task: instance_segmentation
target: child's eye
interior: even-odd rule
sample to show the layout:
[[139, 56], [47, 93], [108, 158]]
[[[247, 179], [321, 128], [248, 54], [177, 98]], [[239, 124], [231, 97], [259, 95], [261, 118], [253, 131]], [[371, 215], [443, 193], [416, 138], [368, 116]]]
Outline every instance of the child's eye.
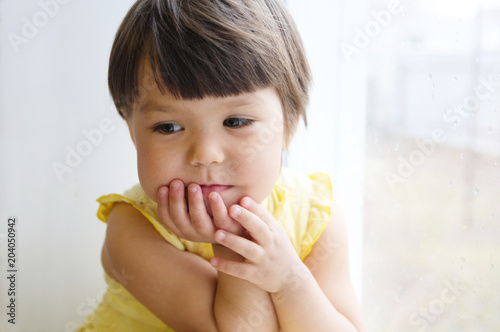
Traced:
[[228, 127], [232, 128], [236, 128], [246, 126], [252, 125], [253, 124], [253, 120], [241, 118], [229, 118], [225, 120], [223, 124]]
[[161, 123], [163, 124], [156, 125], [153, 130], [155, 132], [157, 132], [161, 134], [172, 134], [179, 131], [183, 130], [183, 128], [177, 124], [173, 123]]

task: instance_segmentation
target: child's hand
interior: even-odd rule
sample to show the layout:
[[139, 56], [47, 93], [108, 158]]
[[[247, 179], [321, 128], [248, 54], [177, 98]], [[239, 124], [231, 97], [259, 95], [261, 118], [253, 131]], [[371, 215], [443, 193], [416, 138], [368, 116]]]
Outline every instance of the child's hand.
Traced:
[[243, 227], [233, 220], [229, 215], [222, 199], [218, 193], [210, 193], [209, 196], [210, 207], [213, 215], [213, 220], [209, 215], [204, 202], [200, 186], [194, 183], [191, 184], [185, 189], [184, 183], [180, 180], [173, 180], [168, 187], [164, 186], [159, 188], [157, 200], [158, 203], [157, 210], [160, 221], [164, 224], [166, 228], [181, 238], [194, 242], [215, 243], [214, 234], [217, 229], [223, 229], [239, 235], [244, 231]]
[[282, 227], [264, 207], [259, 205], [249, 197], [241, 199], [241, 206], [233, 205], [229, 210], [230, 216], [241, 224], [249, 233], [249, 238], [242, 237], [223, 230], [218, 230], [215, 237], [217, 242], [246, 258], [244, 262], [237, 262], [217, 257], [212, 259], [211, 264], [221, 272], [246, 280], [256, 285], [263, 290], [272, 293], [277, 293], [289, 287], [298, 278], [292, 278], [299, 273], [304, 273], [304, 269], [307, 269], [298, 256], [286, 233]]

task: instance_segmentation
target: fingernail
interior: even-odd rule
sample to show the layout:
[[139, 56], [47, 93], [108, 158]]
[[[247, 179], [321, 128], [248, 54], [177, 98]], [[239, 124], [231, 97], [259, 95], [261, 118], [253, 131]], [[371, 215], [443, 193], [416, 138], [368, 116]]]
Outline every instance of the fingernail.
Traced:
[[223, 232], [218, 232], [217, 236], [218, 240], [222, 241], [223, 240], [227, 237], [226, 236]]
[[161, 187], [159, 190], [159, 196], [163, 198], [164, 197], [167, 195], [167, 188], [165, 187]]
[[217, 196], [216, 194], [212, 192], [212, 193], [209, 194], [209, 197], [210, 201], [215, 202], [217, 200]]
[[246, 197], [244, 197], [241, 202], [241, 205], [245, 207], [249, 207], [251, 203], [251, 202], [250, 198]]
[[241, 213], [241, 208], [237, 206], [233, 206], [232, 210], [231, 208], [231, 213], [232, 217], [236, 217], [240, 215]]
[[176, 190], [180, 188], [180, 184], [176, 181], [172, 183], [171, 186], [173, 190]]
[[218, 260], [216, 259], [212, 259], [211, 262], [212, 266], [217, 267], [218, 265]]
[[192, 193], [195, 193], [197, 191], [197, 187], [193, 185], [189, 187], [189, 191]]

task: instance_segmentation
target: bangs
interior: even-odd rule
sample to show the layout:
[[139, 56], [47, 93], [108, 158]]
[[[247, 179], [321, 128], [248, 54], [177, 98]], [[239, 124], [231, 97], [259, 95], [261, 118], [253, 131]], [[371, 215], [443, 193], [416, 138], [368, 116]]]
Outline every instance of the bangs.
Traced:
[[[221, 97], [249, 92], [276, 84], [278, 80], [274, 73], [278, 72], [267, 59], [265, 52], [259, 46], [246, 38], [241, 38], [233, 31], [222, 30], [229, 27], [203, 25], [206, 22], [195, 22], [202, 27], [193, 26], [189, 30], [187, 22], [165, 24], [153, 18], [151, 32], [144, 45], [144, 51], [152, 67], [156, 82], [160, 88], [165, 87], [169, 93], [176, 97], [186, 99], [199, 99], [206, 96]], [[221, 40], [221, 36], [227, 37]], [[219, 37], [214, 40], [213, 36]]]
[[[277, 53], [276, 41], [279, 31], [268, 28], [273, 25], [266, 22], [256, 25], [255, 20], [275, 19], [269, 15], [255, 14], [259, 6], [247, 7], [225, 7], [212, 1], [199, 1], [197, 7], [179, 8], [178, 6], [188, 6], [189, 1], [176, 2], [172, 1], [149, 1], [142, 5], [136, 3], [129, 13], [131, 22], [119, 29], [113, 48], [110, 64], [109, 87], [117, 108], [126, 112], [133, 104], [141, 87], [137, 81], [139, 65], [142, 59], [148, 59], [158, 88], [163, 93], [167, 92], [176, 98], [189, 99], [200, 99], [207, 96], [216, 97], [224, 97], [253, 91], [271, 86], [277, 86], [284, 80], [280, 75], [283, 71], [282, 54]], [[145, 4], [154, 7], [149, 10], [140, 7]], [[126, 38], [128, 43], [115, 42]], [[255, 26], [266, 28], [257, 32]], [[129, 44], [129, 48], [124, 50], [122, 45]], [[130, 15], [139, 11], [140, 15]], [[127, 21], [127, 16], [122, 25]]]
[[[205, 97], [224, 97], [246, 93], [269, 87], [275, 87], [281, 99], [288, 134], [294, 132], [301, 117], [306, 125], [306, 105], [308, 101], [308, 90], [311, 80], [310, 71], [298, 30], [281, 0], [137, 0], [124, 18], [116, 34], [110, 56], [108, 79], [109, 89], [117, 110], [123, 118], [127, 119], [142, 91], [150, 89], [152, 82], [163, 93], [179, 99], [201, 99]], [[149, 86], [140, 86], [144, 83], [137, 80], [143, 63], [149, 63], [155, 80], [148, 80]]]

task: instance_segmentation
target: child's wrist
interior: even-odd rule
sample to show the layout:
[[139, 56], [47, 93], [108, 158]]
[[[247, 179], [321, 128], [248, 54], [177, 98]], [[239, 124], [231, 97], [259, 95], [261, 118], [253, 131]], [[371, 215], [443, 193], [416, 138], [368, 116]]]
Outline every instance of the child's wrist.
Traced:
[[294, 297], [304, 291], [304, 288], [310, 287], [312, 283], [316, 283], [315, 279], [311, 272], [305, 265], [302, 263], [296, 266], [289, 275], [284, 278], [286, 281], [278, 291], [270, 292], [272, 300], [277, 302], [281, 301], [288, 300], [292, 297]]

